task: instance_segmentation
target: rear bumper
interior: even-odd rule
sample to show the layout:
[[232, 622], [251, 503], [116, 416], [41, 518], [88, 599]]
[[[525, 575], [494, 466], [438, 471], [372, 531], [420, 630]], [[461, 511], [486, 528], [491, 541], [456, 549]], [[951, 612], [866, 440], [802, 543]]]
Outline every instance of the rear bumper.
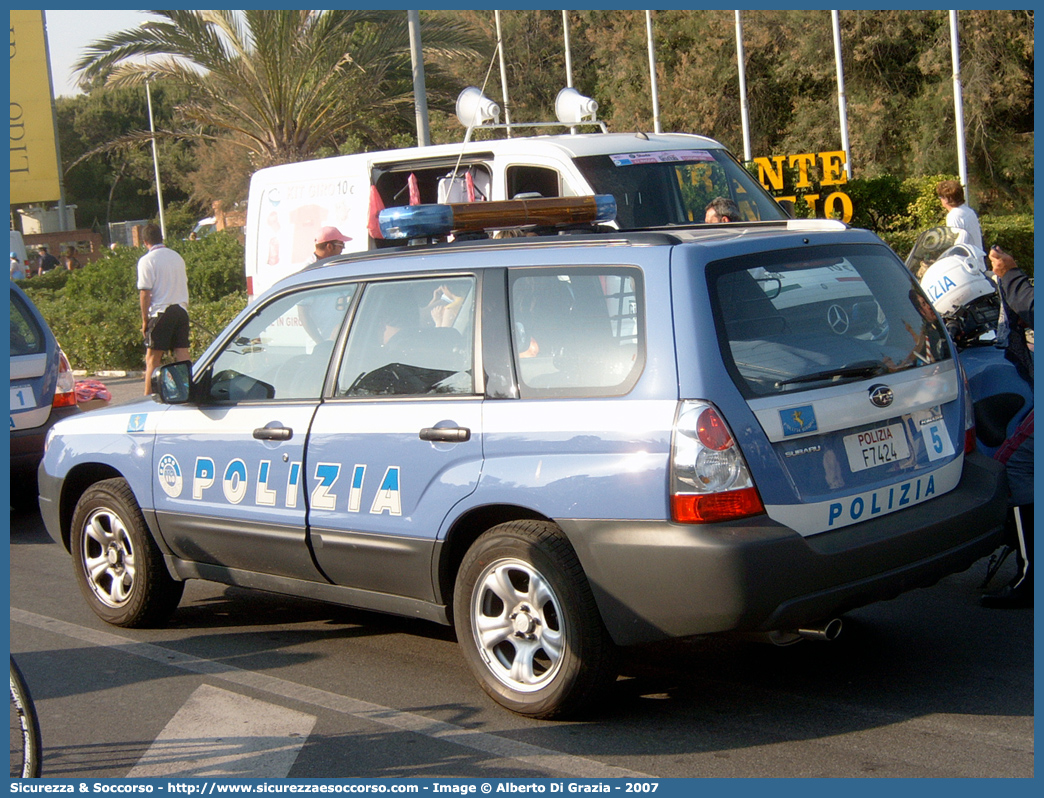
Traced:
[[767, 631], [796, 629], [876, 601], [892, 598], [914, 588], [931, 585], [946, 575], [964, 570], [1001, 544], [1007, 506], [1004, 467], [976, 452], [966, 458], [962, 478], [956, 489], [928, 502], [874, 520], [805, 538], [766, 517], [725, 524], [687, 526], [662, 522], [581, 520], [558, 521], [573, 545], [589, 579], [605, 623], [616, 644], [628, 645], [668, 638], [727, 631]]
[[52, 408], [46, 423], [38, 427], [10, 431], [10, 466], [13, 474], [34, 476], [42, 458], [47, 434], [58, 421], [81, 412], [78, 406]]

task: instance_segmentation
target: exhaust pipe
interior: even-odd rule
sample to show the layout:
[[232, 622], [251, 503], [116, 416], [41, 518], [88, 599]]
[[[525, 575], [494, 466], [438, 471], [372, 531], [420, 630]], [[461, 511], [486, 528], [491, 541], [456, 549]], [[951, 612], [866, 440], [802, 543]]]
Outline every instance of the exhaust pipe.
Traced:
[[804, 639], [822, 641], [832, 641], [836, 639], [840, 633], [842, 628], [842, 622], [840, 618], [835, 618], [823, 623], [814, 625], [807, 628], [801, 628], [796, 631], [799, 636]]
[[770, 643], [779, 647], [790, 646], [803, 640], [832, 641], [838, 637], [842, 628], [842, 622], [838, 617], [828, 621], [798, 629], [776, 630], [765, 632], [735, 632], [725, 633], [729, 638], [754, 642]]

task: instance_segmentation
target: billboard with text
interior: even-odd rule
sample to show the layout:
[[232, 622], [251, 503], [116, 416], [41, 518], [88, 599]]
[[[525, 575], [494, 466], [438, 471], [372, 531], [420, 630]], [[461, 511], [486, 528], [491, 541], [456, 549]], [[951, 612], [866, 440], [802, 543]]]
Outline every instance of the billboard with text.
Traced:
[[38, 10], [10, 10], [10, 204], [15, 205], [59, 200], [60, 194], [57, 151], [43, 12]]

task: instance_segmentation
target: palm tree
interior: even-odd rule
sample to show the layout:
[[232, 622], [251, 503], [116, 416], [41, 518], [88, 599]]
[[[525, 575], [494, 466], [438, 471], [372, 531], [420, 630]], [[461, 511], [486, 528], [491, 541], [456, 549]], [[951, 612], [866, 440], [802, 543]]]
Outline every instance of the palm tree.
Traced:
[[[405, 120], [412, 116], [413, 90], [407, 19], [405, 11], [314, 10], [171, 10], [149, 12], [159, 18], [92, 43], [75, 66], [83, 86], [103, 79], [112, 86], [140, 85], [149, 79], [167, 80], [185, 88], [189, 99], [178, 108], [185, 125], [164, 135], [193, 140], [221, 140], [245, 149], [254, 168], [308, 159], [323, 147], [336, 147], [350, 136], [372, 140], [389, 119]], [[427, 15], [422, 32], [429, 106], [449, 110], [456, 92], [433, 59], [471, 58], [491, 49], [480, 33], [446, 14]]]

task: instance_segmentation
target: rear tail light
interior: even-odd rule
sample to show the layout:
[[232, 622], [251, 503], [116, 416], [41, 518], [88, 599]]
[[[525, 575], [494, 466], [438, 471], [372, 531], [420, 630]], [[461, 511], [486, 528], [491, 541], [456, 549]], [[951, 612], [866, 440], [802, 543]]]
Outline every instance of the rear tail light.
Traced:
[[75, 378], [69, 362], [65, 354], [59, 348], [59, 369], [52, 407], [62, 407], [75, 406], [77, 402], [75, 388]]
[[685, 401], [680, 403], [672, 440], [670, 491], [672, 519], [680, 523], [707, 523], [746, 517], [763, 513], [764, 507], [742, 454], [721, 414], [712, 404], [699, 401]]
[[958, 366], [963, 383], [964, 401], [965, 428], [964, 445], [964, 454], [970, 454], [976, 450], [976, 435], [974, 413], [974, 407], [968, 380], [963, 366], [958, 359]]

